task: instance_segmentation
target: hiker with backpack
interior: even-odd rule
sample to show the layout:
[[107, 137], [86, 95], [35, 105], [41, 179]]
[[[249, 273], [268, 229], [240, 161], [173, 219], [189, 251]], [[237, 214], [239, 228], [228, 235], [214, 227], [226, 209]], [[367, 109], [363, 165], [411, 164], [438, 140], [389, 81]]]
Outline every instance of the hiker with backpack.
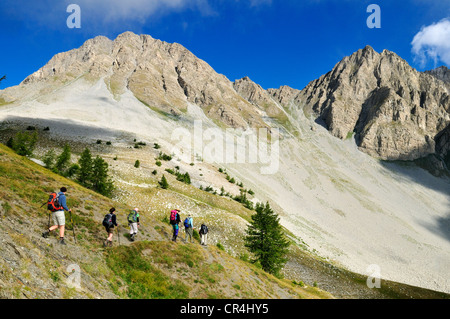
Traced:
[[208, 227], [204, 224], [202, 224], [199, 230], [199, 232], [201, 240], [201, 245], [207, 246], [207, 241]]
[[49, 199], [47, 203], [47, 207], [50, 212], [52, 212], [53, 226], [49, 227], [47, 231], [41, 234], [46, 239], [52, 231], [59, 228], [59, 233], [60, 237], [58, 243], [62, 245], [66, 245], [64, 240], [65, 222], [65, 211], [72, 212], [67, 206], [66, 199], [66, 194], [67, 190], [66, 187], [61, 187], [60, 191], [57, 195], [56, 192], [50, 194]]
[[135, 208], [127, 217], [130, 228], [130, 240], [133, 241], [135, 240], [135, 237], [138, 231], [138, 227], [140, 226], [139, 213], [139, 209], [137, 208]]
[[178, 224], [181, 222], [181, 218], [179, 212], [181, 211], [178, 209], [176, 209], [171, 211], [170, 220], [170, 224], [172, 225], [173, 229], [173, 234], [172, 241], [176, 242], [177, 236], [178, 236], [179, 228]]
[[114, 227], [118, 226], [115, 213], [115, 209], [114, 207], [110, 209], [108, 214], [106, 214], [104, 218], [102, 223], [105, 228], [105, 229], [108, 234], [108, 236], [106, 240], [103, 245], [105, 247], [109, 246], [110, 247], [112, 246], [112, 242]]
[[190, 237], [190, 241], [192, 244], [193, 240], [193, 230], [194, 226], [193, 224], [193, 220], [190, 214], [187, 217], [184, 222], [185, 230], [185, 242], [188, 242], [188, 236]]

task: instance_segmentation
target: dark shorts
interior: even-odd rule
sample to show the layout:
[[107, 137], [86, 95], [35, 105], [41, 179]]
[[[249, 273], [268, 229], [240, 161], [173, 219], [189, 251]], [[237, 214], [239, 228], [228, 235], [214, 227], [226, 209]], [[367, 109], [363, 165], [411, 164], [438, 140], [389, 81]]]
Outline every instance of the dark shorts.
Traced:
[[114, 226], [110, 226], [112, 227], [105, 227], [105, 229], [108, 234], [113, 233], [114, 230]]

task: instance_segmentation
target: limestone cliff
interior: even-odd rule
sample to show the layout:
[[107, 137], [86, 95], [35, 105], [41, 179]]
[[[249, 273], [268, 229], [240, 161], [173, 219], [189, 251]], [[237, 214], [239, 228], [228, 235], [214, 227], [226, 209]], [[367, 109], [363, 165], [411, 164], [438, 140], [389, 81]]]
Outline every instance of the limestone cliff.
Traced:
[[80, 48], [57, 54], [43, 67], [29, 76], [18, 86], [6, 89], [0, 95], [6, 103], [27, 98], [43, 99], [48, 94], [81, 78], [93, 83], [103, 78], [108, 87], [117, 100], [128, 89], [143, 103], [155, 110], [174, 115], [179, 115], [186, 111], [188, 103], [194, 103], [201, 107], [207, 115], [225, 126], [240, 128], [265, 126], [256, 108], [238, 94], [233, 87], [233, 83], [223, 75], [217, 73], [204, 61], [200, 59], [180, 44], [163, 42], [148, 35], [137, 35], [131, 32], [124, 32], [113, 41], [101, 35], [86, 41]]
[[363, 151], [375, 157], [386, 160], [415, 160], [436, 152], [436, 141], [450, 125], [450, 90], [443, 80], [449, 77], [445, 69], [437, 70], [434, 75], [418, 72], [396, 54], [387, 50], [378, 53], [368, 46], [341, 60], [331, 71], [310, 83], [301, 91], [283, 88], [268, 91], [284, 106], [294, 105], [324, 121], [331, 134], [343, 140], [355, 132], [358, 146]]

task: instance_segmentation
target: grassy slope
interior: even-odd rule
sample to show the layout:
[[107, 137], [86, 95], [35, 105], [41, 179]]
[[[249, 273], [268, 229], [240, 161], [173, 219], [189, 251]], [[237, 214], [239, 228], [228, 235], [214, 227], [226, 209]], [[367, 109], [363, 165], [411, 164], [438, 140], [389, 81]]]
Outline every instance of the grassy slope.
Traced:
[[[243, 261], [237, 259], [214, 246], [203, 247], [197, 244], [172, 243], [166, 239], [171, 230], [168, 225], [149, 216], [145, 217], [146, 222], [138, 236], [142, 241], [131, 244], [124, 235], [125, 229], [121, 228], [121, 246], [105, 249], [101, 245], [106, 233], [99, 223], [103, 216], [112, 205], [119, 210], [119, 222], [124, 221], [126, 212], [130, 207], [113, 201], [84, 188], [77, 184], [53, 173], [23, 157], [18, 156], [6, 147], [0, 144], [0, 214], [2, 221], [0, 225], [0, 297], [13, 298], [239, 298], [328, 298], [332, 295], [315, 288], [299, 287], [286, 280], [280, 280]], [[56, 245], [56, 234], [45, 240], [40, 235], [49, 222], [45, 208], [39, 208], [46, 199], [49, 192], [57, 190], [63, 185], [68, 188], [68, 205], [73, 211], [77, 243], [74, 242], [73, 233], [70, 223], [70, 217], [67, 213], [67, 246]], [[71, 276], [68, 266], [72, 264], [78, 265], [81, 270], [81, 289], [71, 288], [65, 280]]]
[[[175, 163], [162, 161], [162, 167], [155, 166], [155, 155], [159, 152], [147, 147], [147, 149], [119, 151], [119, 161], [110, 161], [114, 175], [119, 176], [121, 180], [127, 180], [132, 185], [119, 183], [124, 196], [120, 196], [120, 201], [132, 203], [138, 202], [150, 215], [160, 221], [166, 217], [169, 209], [175, 207], [181, 208], [183, 217], [188, 212], [194, 216], [194, 224], [198, 226], [205, 221], [211, 230], [209, 240], [212, 244], [221, 243], [232, 256], [239, 256], [246, 253], [243, 240], [243, 234], [245, 230], [245, 222], [250, 221], [250, 217], [254, 212], [247, 209], [241, 204], [227, 197], [216, 195], [200, 190], [192, 185], [186, 185], [175, 180], [173, 176], [163, 170], [167, 168], [174, 169]], [[367, 276], [348, 271], [328, 260], [324, 260], [313, 251], [297, 236], [285, 229], [287, 236], [297, 243], [290, 247], [289, 261], [284, 270], [285, 277], [296, 282], [302, 282], [311, 287], [315, 284], [339, 298], [449, 298], [449, 295], [403, 284], [387, 281], [382, 281], [381, 289], [369, 289], [366, 284]], [[169, 190], [163, 190], [157, 187], [157, 182], [164, 172], [170, 185]], [[134, 159], [140, 159], [142, 166], [138, 169], [116, 169], [114, 165], [133, 167]], [[197, 164], [192, 167], [194, 172], [199, 169]], [[228, 183], [225, 179], [225, 174], [220, 174], [224, 182]], [[154, 170], [159, 172], [154, 176], [150, 173]], [[206, 174], [206, 168], [202, 166], [202, 172]], [[218, 168], [212, 168], [216, 173]]]
[[[241, 264], [249, 269], [247, 273], [264, 273], [252, 265], [232, 257], [244, 253], [242, 236], [244, 221], [248, 221], [252, 212], [233, 200], [206, 192], [177, 181], [173, 176], [165, 172], [170, 184], [169, 191], [156, 187], [164, 168], [175, 165], [163, 161], [163, 167], [156, 167], [154, 157], [140, 149], [132, 158], [124, 158], [124, 154], [119, 154], [119, 161], [108, 160], [113, 173], [132, 184], [119, 186], [124, 195], [118, 197], [119, 202], [114, 202], [57, 175], [26, 159], [17, 156], [4, 146], [0, 146], [0, 193], [0, 212], [3, 218], [7, 218], [15, 224], [6, 232], [13, 246], [17, 245], [16, 241], [32, 241], [30, 247], [46, 245], [45, 255], [53, 249], [60, 251], [59, 247], [52, 247], [55, 240], [43, 242], [39, 235], [46, 226], [48, 219], [44, 208], [38, 209], [48, 192], [65, 185], [69, 188], [69, 206], [73, 208], [79, 245], [74, 245], [73, 255], [64, 254], [55, 260], [44, 260], [45, 264], [58, 266], [45, 271], [43, 277], [54, 285], [60, 286], [59, 291], [50, 295], [37, 292], [26, 297], [57, 298], [67, 296], [108, 298], [137, 296], [136, 290], [146, 297], [158, 295], [156, 291], [126, 287], [133, 286], [134, 279], [124, 275], [125, 264], [137, 254], [124, 248], [110, 250], [111, 254], [106, 254], [100, 245], [106, 234], [99, 221], [110, 206], [115, 206], [119, 211], [119, 223], [125, 220], [125, 211], [136, 204], [141, 208], [143, 225], [139, 240], [146, 240], [147, 249], [138, 246], [136, 251], [161, 251], [150, 248], [163, 240], [163, 256], [147, 256], [144, 260], [149, 268], [155, 271], [173, 285], [188, 292], [179, 294], [168, 288], [160, 298], [176, 298], [180, 297], [199, 298], [282, 298], [323, 296], [317, 290], [312, 295], [306, 289], [295, 294], [286, 293], [286, 289], [301, 288], [287, 280], [282, 281], [269, 277], [284, 289], [274, 288], [273, 284], [261, 285], [267, 282], [255, 277], [256, 288], [243, 278], [235, 278], [232, 269]], [[321, 258], [310, 251], [295, 235], [288, 232], [289, 237], [301, 242], [291, 246], [288, 264], [284, 272], [286, 278], [312, 286], [314, 282], [338, 298], [448, 298], [448, 295], [402, 284], [382, 281], [382, 289], [367, 289], [365, 276], [350, 272]], [[208, 263], [214, 263], [219, 271], [211, 282], [210, 270], [191, 269], [189, 261], [180, 261], [174, 257], [174, 249], [168, 241], [171, 236], [171, 227], [162, 221], [170, 208], [179, 207], [184, 212], [193, 212], [196, 226], [206, 220], [212, 231], [206, 258]], [[86, 292], [71, 290], [61, 284], [68, 271], [64, 269], [71, 263], [78, 263], [86, 277], [82, 279], [89, 288]], [[132, 169], [140, 173], [136, 175], [126, 171], [126, 179], [121, 171], [114, 168], [115, 164], [133, 167], [135, 158], [141, 158], [141, 169]], [[23, 296], [16, 291], [24, 291], [23, 283], [8, 289], [6, 296]], [[149, 286], [160, 287], [152, 281], [137, 270], [134, 275], [149, 281]], [[28, 220], [21, 215], [38, 217], [30, 230]], [[17, 235], [17, 228], [27, 228], [23, 237]], [[226, 253], [214, 247], [219, 242], [225, 247]], [[121, 236], [121, 245], [129, 245], [128, 239]], [[66, 238], [73, 242], [70, 226]], [[195, 249], [195, 254], [201, 255], [206, 251]], [[154, 177], [150, 172], [157, 168], [158, 174]], [[162, 257], [165, 263], [154, 261]], [[0, 227], [0, 232], [5, 229], [5, 224]], [[114, 262], [118, 257], [123, 263]], [[127, 230], [121, 228], [124, 236]], [[0, 287], [3, 282], [0, 273]], [[4, 288], [0, 293], [6, 293]]]

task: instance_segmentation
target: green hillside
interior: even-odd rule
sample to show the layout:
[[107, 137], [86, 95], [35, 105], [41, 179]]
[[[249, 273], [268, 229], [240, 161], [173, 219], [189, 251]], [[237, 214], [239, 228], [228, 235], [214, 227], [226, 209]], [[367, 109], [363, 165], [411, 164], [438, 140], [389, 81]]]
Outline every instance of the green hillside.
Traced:
[[[282, 298], [332, 298], [332, 295], [314, 287], [302, 287], [289, 280], [280, 280], [247, 262], [237, 259], [214, 245], [203, 247], [197, 243], [186, 244], [182, 241], [174, 243], [169, 240], [171, 230], [169, 225], [144, 213], [137, 243], [132, 243], [127, 239], [126, 214], [132, 207], [111, 200], [53, 173], [28, 159], [17, 155], [5, 146], [0, 145], [0, 238], [0, 298], [171, 298]], [[75, 228], [72, 228], [70, 215], [66, 213], [66, 246], [57, 245], [56, 232], [45, 240], [41, 235], [48, 225], [48, 215], [45, 207], [40, 208], [52, 191], [57, 191], [62, 185], [67, 188], [68, 205], [71, 209]], [[113, 205], [117, 209], [120, 235], [120, 247], [116, 235], [113, 248], [103, 248], [102, 243], [107, 236], [100, 220]], [[73, 265], [80, 267], [79, 288], [68, 284], [74, 278]]]

